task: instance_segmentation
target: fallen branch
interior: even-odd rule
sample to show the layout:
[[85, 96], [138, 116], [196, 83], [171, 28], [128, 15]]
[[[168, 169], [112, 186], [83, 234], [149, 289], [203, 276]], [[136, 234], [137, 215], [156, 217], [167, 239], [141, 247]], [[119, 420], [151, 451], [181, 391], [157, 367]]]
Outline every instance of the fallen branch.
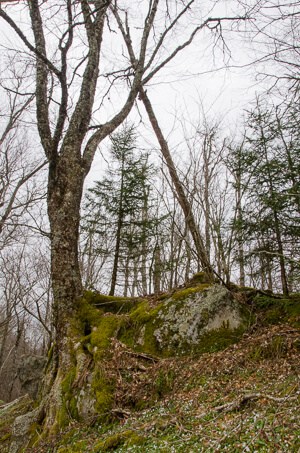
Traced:
[[239, 410], [243, 407], [250, 401], [256, 401], [260, 399], [267, 399], [279, 403], [283, 403], [283, 402], [296, 400], [299, 398], [299, 394], [293, 396], [279, 397], [275, 397], [267, 394], [257, 393], [252, 393], [254, 394], [243, 395], [231, 402], [212, 408], [212, 410], [197, 415], [197, 418], [201, 418], [207, 415], [212, 412], [229, 412]]
[[256, 401], [260, 399], [266, 399], [280, 403], [289, 400], [296, 400], [299, 396], [300, 395], [294, 396], [278, 397], [274, 397], [270, 395], [258, 393], [256, 393], [252, 394], [244, 395], [233, 401], [233, 402], [221, 405], [214, 408], [214, 411], [219, 412], [228, 412], [241, 409], [244, 406], [250, 401]]
[[151, 355], [150, 355], [143, 353], [139, 353], [127, 350], [124, 351], [124, 352], [134, 357], [141, 358], [142, 358], [146, 360], [154, 362], [158, 362], [159, 360], [158, 358]]
[[141, 358], [152, 362], [159, 362], [160, 359], [157, 357], [153, 356], [149, 354], [137, 352], [133, 351], [128, 349], [127, 345], [126, 345], [120, 341], [113, 338], [112, 343], [116, 348], [121, 348], [122, 350], [122, 352], [137, 358]]
[[131, 412], [122, 408], [114, 408], [109, 412], [114, 415], [120, 418], [127, 418], [131, 416]]

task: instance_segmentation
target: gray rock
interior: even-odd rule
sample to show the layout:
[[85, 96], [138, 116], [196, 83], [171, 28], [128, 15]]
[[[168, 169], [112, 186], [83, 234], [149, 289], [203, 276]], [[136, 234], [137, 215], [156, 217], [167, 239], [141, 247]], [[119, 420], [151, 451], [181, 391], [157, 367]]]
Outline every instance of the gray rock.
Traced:
[[12, 440], [10, 446], [9, 453], [17, 453], [21, 451], [25, 447], [27, 442], [29, 438], [29, 434], [33, 424], [38, 420], [39, 414], [39, 408], [20, 416], [16, 418], [13, 427], [12, 436]]
[[240, 304], [235, 301], [231, 293], [224, 287], [219, 285], [215, 285], [206, 289], [193, 292], [185, 291], [178, 293], [166, 300], [164, 305], [159, 311], [155, 323], [155, 329], [153, 333], [160, 350], [187, 352], [197, 349], [200, 343], [207, 341], [207, 334], [222, 330], [222, 334], [233, 332], [246, 326], [246, 316]]
[[28, 393], [31, 398], [36, 399], [37, 395], [43, 374], [44, 368], [46, 364], [47, 360], [45, 357], [39, 356], [23, 356], [17, 371], [18, 377], [20, 381], [22, 393]]

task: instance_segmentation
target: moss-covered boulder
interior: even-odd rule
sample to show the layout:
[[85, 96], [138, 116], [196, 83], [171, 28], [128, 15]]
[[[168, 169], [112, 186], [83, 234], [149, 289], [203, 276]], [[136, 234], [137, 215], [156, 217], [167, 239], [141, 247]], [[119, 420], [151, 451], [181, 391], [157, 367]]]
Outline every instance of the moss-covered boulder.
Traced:
[[247, 326], [248, 314], [244, 307], [235, 300], [230, 292], [225, 287], [218, 285], [211, 286], [204, 284], [197, 287], [187, 288], [176, 292], [154, 310], [149, 311], [148, 319], [144, 315], [144, 324], [142, 321], [137, 343], [141, 349], [149, 350], [149, 344], [152, 350], [156, 349], [158, 355], [167, 356], [212, 351], [226, 346], [238, 338]]
[[27, 412], [32, 410], [33, 401], [31, 399], [27, 394], [9, 403], [0, 405], [0, 438], [1, 452], [4, 453], [13, 452], [18, 440], [14, 439], [11, 447], [11, 439], [15, 434], [15, 425], [14, 427], [15, 420], [19, 420], [23, 417], [26, 417]]

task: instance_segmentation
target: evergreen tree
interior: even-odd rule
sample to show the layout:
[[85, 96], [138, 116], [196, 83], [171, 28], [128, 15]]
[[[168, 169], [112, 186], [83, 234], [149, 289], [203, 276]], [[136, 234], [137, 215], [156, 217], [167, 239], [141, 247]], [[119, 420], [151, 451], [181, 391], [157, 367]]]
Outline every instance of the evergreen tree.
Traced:
[[[238, 156], [239, 160], [237, 167], [243, 170], [243, 181], [239, 183], [244, 185], [243, 190], [245, 194], [243, 206], [236, 221], [236, 228], [243, 231], [242, 235], [248, 244], [248, 258], [255, 257], [260, 265], [260, 274], [262, 278], [262, 284], [272, 289], [272, 276], [278, 267], [282, 289], [285, 295], [289, 293], [288, 268], [294, 260], [292, 253], [299, 249], [299, 239], [300, 227], [298, 214], [299, 210], [299, 166], [300, 162], [299, 153], [299, 136], [294, 125], [287, 121], [287, 115], [292, 115], [291, 107], [286, 111], [284, 116], [279, 116], [278, 108], [265, 105], [258, 101], [255, 109], [248, 114], [247, 122], [248, 126], [245, 143]], [[291, 243], [295, 244], [293, 250], [290, 248]]]
[[147, 254], [149, 250], [149, 239], [156, 220], [149, 218], [151, 187], [150, 176], [154, 169], [148, 162], [148, 155], [143, 155], [136, 150], [136, 134], [133, 126], [124, 126], [122, 130], [111, 137], [112, 146], [110, 152], [111, 158], [106, 176], [95, 183], [94, 187], [89, 190], [87, 196], [85, 223], [85, 229], [101, 237], [109, 235], [111, 242], [106, 241], [106, 248], [99, 249], [97, 253], [108, 256], [112, 263], [109, 295], [114, 295], [118, 281], [119, 273], [123, 274], [124, 295], [128, 294], [130, 277], [133, 281], [131, 293], [137, 285], [137, 273], [142, 275], [141, 279], [145, 281]]

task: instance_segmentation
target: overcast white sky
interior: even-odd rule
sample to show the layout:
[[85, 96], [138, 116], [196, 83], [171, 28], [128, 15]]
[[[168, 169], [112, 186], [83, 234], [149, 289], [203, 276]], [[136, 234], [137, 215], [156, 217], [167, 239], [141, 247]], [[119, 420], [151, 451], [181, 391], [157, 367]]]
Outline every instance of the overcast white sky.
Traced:
[[[231, 59], [227, 52], [223, 58], [221, 49], [213, 50], [211, 34], [208, 30], [202, 30], [192, 45], [186, 49], [155, 77], [147, 88], [148, 93], [165, 134], [169, 139], [171, 147], [175, 147], [182, 139], [179, 125], [184, 118], [188, 121], [198, 120], [200, 103], [210, 119], [222, 120], [225, 128], [235, 129], [236, 125], [241, 122], [242, 112], [254, 98], [256, 92], [261, 90], [260, 86], [255, 83], [253, 68], [236, 68], [249, 62], [248, 46], [243, 38], [243, 34], [225, 32], [225, 38], [231, 53]], [[209, 15], [216, 16], [235, 15], [236, 2], [230, 0], [222, 1], [212, 1], [208, 0], [204, 2], [199, 0], [196, 4], [200, 21], [204, 10], [210, 10], [214, 8]], [[1, 41], [4, 46], [11, 47], [20, 46], [20, 41], [1, 19]], [[30, 36], [30, 27], [21, 2], [19, 6], [15, 6], [14, 14], [17, 14], [27, 35]], [[91, 175], [87, 178], [89, 182], [95, 178], [104, 164], [97, 154]], [[156, 146], [156, 138], [149, 132], [146, 137], [146, 141]], [[139, 121], [139, 115], [135, 109], [129, 117], [134, 121]], [[142, 13], [142, 6], [149, 2], [140, 1], [141, 12], [136, 12], [135, 20], [139, 21], [139, 13]], [[118, 43], [114, 41], [114, 34], [110, 34], [112, 50]], [[140, 111], [144, 112], [142, 104], [138, 102]], [[147, 123], [147, 116], [143, 115], [146, 123]], [[198, 20], [196, 15], [194, 21]], [[182, 29], [183, 34], [186, 29]]]

